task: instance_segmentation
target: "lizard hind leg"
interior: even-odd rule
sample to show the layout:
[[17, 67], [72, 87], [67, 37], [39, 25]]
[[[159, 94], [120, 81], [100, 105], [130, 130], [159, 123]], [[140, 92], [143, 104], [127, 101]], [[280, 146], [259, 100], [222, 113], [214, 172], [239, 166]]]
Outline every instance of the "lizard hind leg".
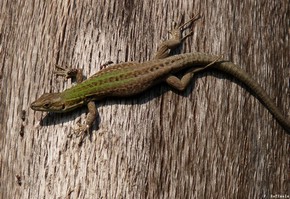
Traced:
[[158, 47], [158, 49], [154, 57], [154, 59], [162, 59], [168, 57], [170, 53], [170, 50], [174, 49], [179, 45], [181, 44], [184, 39], [191, 35], [192, 35], [193, 31], [190, 31], [189, 33], [182, 37], [182, 33], [186, 28], [187, 25], [199, 19], [201, 17], [198, 15], [199, 14], [195, 15], [189, 20], [182, 24], [178, 26], [173, 28], [174, 29], [169, 31], [170, 35], [170, 39], [163, 41]]
[[205, 66], [197, 67], [193, 67], [188, 70], [180, 79], [178, 77], [173, 75], [169, 75], [165, 80], [166, 83], [172, 87], [180, 91], [182, 91], [187, 87], [191, 80], [194, 75], [194, 73], [204, 70], [209, 67], [216, 63], [217, 62], [221, 59], [221, 56], [218, 56], [217, 58]]

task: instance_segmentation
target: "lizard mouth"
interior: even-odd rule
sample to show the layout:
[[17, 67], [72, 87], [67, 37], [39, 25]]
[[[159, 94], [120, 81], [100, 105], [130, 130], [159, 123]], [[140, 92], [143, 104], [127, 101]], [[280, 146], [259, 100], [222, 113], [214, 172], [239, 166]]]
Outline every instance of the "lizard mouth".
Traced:
[[31, 102], [30, 108], [36, 111], [44, 111], [48, 109], [43, 108], [40, 106], [38, 106], [37, 102], [33, 102], [32, 104]]

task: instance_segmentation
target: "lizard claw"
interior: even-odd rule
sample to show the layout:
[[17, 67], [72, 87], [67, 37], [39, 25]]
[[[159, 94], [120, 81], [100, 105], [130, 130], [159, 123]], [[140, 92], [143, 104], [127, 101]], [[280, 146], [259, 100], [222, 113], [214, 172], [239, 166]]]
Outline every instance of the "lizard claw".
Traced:
[[79, 122], [77, 123], [78, 127], [74, 129], [74, 133], [78, 136], [76, 137], [82, 136], [85, 132], [89, 130], [90, 126], [86, 124], [82, 124]]
[[100, 70], [105, 69], [108, 65], [113, 64], [113, 61], [108, 61], [106, 62], [100, 66]]
[[83, 142], [85, 137], [86, 137], [86, 131], [87, 133], [89, 129], [89, 125], [83, 124], [82, 124], [79, 122], [77, 122], [77, 126], [79, 127], [73, 128], [73, 131], [74, 132], [72, 133], [69, 133], [68, 138], [72, 138], [73, 137], [73, 133], [74, 133], [77, 136], [75, 137], [80, 137], [80, 141], [78, 145], [81, 146]]
[[53, 71], [54, 74], [58, 76], [65, 76], [63, 77], [68, 78], [68, 72], [69, 70], [63, 67], [56, 65], [55, 64], [55, 68], [58, 70]]
[[196, 15], [194, 15], [191, 19], [180, 25], [178, 26], [175, 22], [173, 26], [174, 27], [173, 29], [168, 31], [172, 38], [179, 39], [181, 40], [179, 41], [182, 41], [189, 36], [193, 34], [193, 31], [191, 31], [183, 37], [181, 37], [181, 34], [185, 28], [186, 30], [187, 28], [186, 26], [191, 23], [199, 19], [200, 17], [200, 15], [198, 14]]
[[67, 79], [77, 76], [75, 75], [80, 71], [77, 69], [70, 69], [66, 68], [56, 65], [55, 66], [57, 70], [53, 71], [54, 74], [58, 76], [62, 76], [66, 78]]

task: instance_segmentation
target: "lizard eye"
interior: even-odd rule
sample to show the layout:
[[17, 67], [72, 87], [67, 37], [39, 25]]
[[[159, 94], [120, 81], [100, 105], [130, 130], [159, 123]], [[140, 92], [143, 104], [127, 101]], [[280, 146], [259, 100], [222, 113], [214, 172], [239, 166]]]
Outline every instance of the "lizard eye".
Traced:
[[46, 103], [42, 106], [45, 108], [49, 108], [51, 106], [50, 103]]

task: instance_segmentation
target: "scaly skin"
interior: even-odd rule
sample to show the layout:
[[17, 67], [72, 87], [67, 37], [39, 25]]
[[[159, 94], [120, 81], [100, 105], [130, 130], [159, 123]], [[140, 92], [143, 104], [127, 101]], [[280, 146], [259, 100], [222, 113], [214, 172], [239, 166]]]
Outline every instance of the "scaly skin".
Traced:
[[[69, 111], [85, 104], [89, 101], [94, 101], [99, 100], [105, 97], [114, 97], [131, 96], [139, 93], [160, 82], [165, 81], [169, 74], [173, 74], [184, 68], [192, 67], [197, 64], [202, 65], [206, 65], [210, 64], [220, 57], [216, 56], [213, 56], [200, 53], [195, 53], [191, 54], [185, 54], [173, 56], [164, 59], [154, 60], [142, 63], [129, 62], [113, 65], [96, 73], [88, 79], [60, 93], [48, 93], [31, 104], [31, 108], [35, 110], [55, 112], [64, 112]], [[54, 102], [47, 110], [48, 105], [52, 100]], [[196, 67], [197, 71], [201, 67]]]
[[[31, 108], [37, 111], [60, 112], [70, 111], [76, 108], [87, 104], [89, 109], [89, 114], [85, 125], [80, 125], [80, 132], [88, 130], [93, 123], [95, 119], [97, 112], [93, 101], [97, 101], [107, 97], [116, 97], [131, 96], [140, 93], [154, 85], [164, 81], [178, 90], [184, 90], [189, 83], [194, 73], [211, 67], [231, 75], [246, 85], [257, 97], [273, 115], [277, 120], [285, 129], [289, 134], [290, 130], [290, 122], [277, 107], [271, 98], [266, 94], [265, 90], [244, 71], [231, 62], [223, 60], [219, 60], [218, 56], [201, 53], [187, 53], [168, 57], [168, 49], [174, 49], [185, 37], [181, 39], [181, 31], [185, 23], [173, 31], [173, 39], [163, 42], [160, 46], [154, 60], [149, 61], [142, 63], [132, 62], [128, 62], [112, 65], [98, 72], [88, 79], [77, 85], [65, 90], [60, 93], [45, 93], [41, 97], [31, 104]], [[184, 69], [188, 70], [180, 80], [175, 75], [175, 74]], [[62, 75], [68, 75], [72, 70], [59, 73]], [[79, 71], [73, 70], [80, 77]], [[189, 21], [195, 20], [194, 18]]]

